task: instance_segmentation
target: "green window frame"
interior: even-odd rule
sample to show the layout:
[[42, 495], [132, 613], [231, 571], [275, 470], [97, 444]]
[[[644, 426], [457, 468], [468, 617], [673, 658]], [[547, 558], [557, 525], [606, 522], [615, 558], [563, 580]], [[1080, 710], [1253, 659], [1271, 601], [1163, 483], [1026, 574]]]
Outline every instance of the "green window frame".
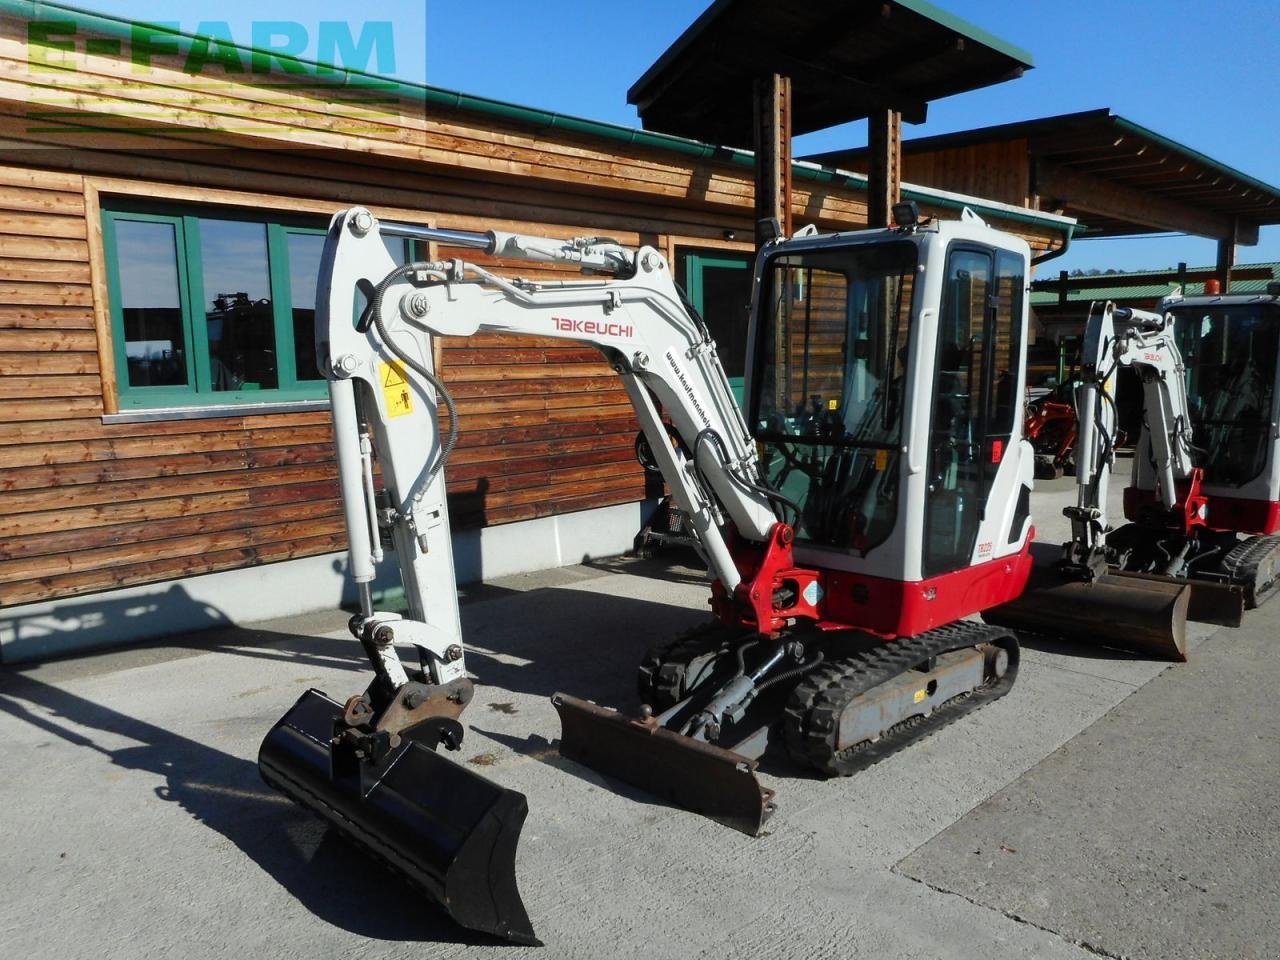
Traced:
[[[728, 377], [732, 393], [740, 406], [744, 403], [747, 338], [749, 314], [745, 300], [737, 331], [723, 329], [725, 321], [736, 319], [712, 315], [706, 300], [704, 271], [711, 269], [742, 271], [749, 282], [755, 254], [746, 252], [699, 249], [680, 249], [678, 253], [680, 268], [680, 279], [684, 286], [687, 298], [711, 329], [713, 335], [722, 334], [717, 339], [722, 361], [731, 370], [740, 365], [744, 371], [742, 375]], [[737, 334], [731, 341], [724, 338], [724, 334], [731, 332]], [[727, 356], [732, 351], [735, 356]]]
[[[326, 235], [324, 225], [308, 226], [304, 217], [292, 218], [285, 214], [265, 217], [222, 207], [195, 206], [160, 210], [144, 205], [121, 204], [102, 210], [104, 252], [118, 404], [120, 411], [188, 407], [230, 407], [326, 399], [326, 380], [298, 376], [289, 254], [290, 235]], [[215, 390], [205, 306], [209, 301], [206, 295], [199, 223], [204, 218], [264, 225], [277, 383], [276, 387]], [[185, 347], [186, 383], [181, 385], [131, 385], [127, 352], [117, 225], [123, 221], [168, 224], [174, 229], [178, 293]], [[404, 256], [408, 259], [416, 250], [416, 243], [405, 241]]]

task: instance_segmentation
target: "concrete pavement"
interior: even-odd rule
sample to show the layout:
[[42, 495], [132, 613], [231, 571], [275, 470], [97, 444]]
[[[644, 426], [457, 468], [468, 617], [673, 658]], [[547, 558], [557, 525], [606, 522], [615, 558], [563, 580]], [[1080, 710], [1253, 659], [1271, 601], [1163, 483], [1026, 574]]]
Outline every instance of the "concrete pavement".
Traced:
[[[1083, 958], [1104, 955], [1083, 905], [1075, 923], [1015, 919], [1001, 902], [985, 903], [955, 881], [957, 896], [894, 866], [929, 861], [931, 840], [1028, 774], [1166, 670], [1167, 665], [1036, 641], [1027, 645], [1020, 677], [1011, 694], [851, 779], [819, 782], [783, 765], [771, 765], [762, 779], [780, 793], [767, 835], [753, 840], [613, 783], [557, 757], [558, 721], [547, 697], [558, 689], [624, 708], [634, 707], [633, 668], [646, 645], [705, 619], [707, 590], [696, 573], [606, 562], [507, 579], [468, 591], [464, 609], [470, 667], [482, 684], [464, 719], [469, 730], [460, 758], [529, 798], [531, 810], [517, 863], [524, 900], [546, 949], [530, 957]], [[253, 761], [262, 735], [304, 689], [315, 686], [340, 699], [364, 686], [366, 667], [335, 614], [194, 636], [170, 645], [82, 658], [0, 673], [0, 807], [6, 853], [0, 860], [0, 940], [8, 956], [126, 958], [513, 957], [522, 951], [460, 931], [403, 889], [396, 879], [261, 784]], [[1043, 538], [1057, 539], [1055, 514], [1070, 483], [1042, 485], [1033, 505]], [[1123, 776], [1124, 739], [1110, 737], [1115, 759], [1100, 767], [1099, 778]], [[1078, 834], [1089, 833], [1088, 808], [1072, 809]], [[1157, 941], [1163, 951], [1132, 956], [1200, 956]], [[1262, 823], [1250, 835], [1274, 845], [1274, 826]], [[1269, 769], [1246, 781], [1250, 791], [1268, 787]], [[1258, 890], [1264, 907], [1276, 908], [1274, 887]], [[1123, 906], [1106, 929], [1126, 921]]]

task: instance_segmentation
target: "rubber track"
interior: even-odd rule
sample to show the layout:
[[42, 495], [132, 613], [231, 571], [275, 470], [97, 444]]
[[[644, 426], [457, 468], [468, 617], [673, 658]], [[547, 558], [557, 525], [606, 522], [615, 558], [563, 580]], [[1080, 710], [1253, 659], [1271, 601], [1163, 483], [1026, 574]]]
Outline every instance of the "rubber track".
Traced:
[[1252, 537], [1239, 543], [1224, 556], [1220, 565], [1233, 585], [1244, 587], [1247, 608], [1255, 608], [1269, 596], [1280, 583], [1280, 578], [1274, 578], [1255, 592], [1257, 570], [1272, 551], [1280, 550], [1280, 535]]
[[716, 650], [734, 639], [746, 639], [752, 634], [747, 628], [726, 625], [715, 619], [693, 628], [675, 639], [652, 647], [646, 652], [638, 668], [637, 691], [642, 703], [647, 703], [657, 711], [665, 710], [686, 696], [684, 685], [685, 673], [690, 662], [698, 657]]
[[[800, 681], [790, 697], [783, 718], [784, 741], [791, 758], [828, 776], [849, 776], [1009, 692], [1017, 675], [1019, 650], [1015, 634], [1007, 629], [963, 620], [913, 637], [888, 642], [867, 652], [827, 661]], [[944, 703], [927, 716], [910, 717], [886, 731], [880, 738], [839, 750], [835, 747], [842, 713], [857, 697], [938, 654], [991, 642], [1010, 650], [1009, 667], [1004, 677]]]

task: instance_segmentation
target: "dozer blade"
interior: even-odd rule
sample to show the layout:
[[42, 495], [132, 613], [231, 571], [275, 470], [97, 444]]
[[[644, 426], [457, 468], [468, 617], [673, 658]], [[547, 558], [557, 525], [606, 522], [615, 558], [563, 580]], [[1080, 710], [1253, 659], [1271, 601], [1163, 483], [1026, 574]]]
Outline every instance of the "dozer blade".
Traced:
[[517, 888], [514, 864], [519, 835], [528, 810], [523, 794], [503, 788], [412, 740], [375, 767], [335, 773], [330, 745], [335, 721], [342, 717], [344, 707], [317, 690], [308, 690], [268, 734], [260, 747], [259, 768], [265, 782], [329, 823], [401, 873], [434, 900], [460, 925], [520, 944], [539, 946]]
[[1023, 594], [1015, 600], [983, 612], [982, 619], [991, 624], [1086, 643], [1125, 649], [1175, 661], [1186, 661], [1186, 624], [1191, 590], [1186, 584], [1168, 580], [1137, 579], [1106, 574], [1090, 582], [1067, 580], [1050, 568], [1036, 567]]
[[1112, 569], [1108, 575], [1129, 580], [1174, 584], [1187, 587], [1190, 592], [1187, 614], [1188, 619], [1198, 622], [1229, 627], [1238, 627], [1242, 625], [1246, 604], [1246, 590], [1240, 585], [1201, 580], [1165, 577], [1155, 574]]
[[559, 692], [551, 698], [561, 718], [560, 755], [656, 795], [754, 837], [774, 810], [773, 791], [760, 785], [755, 776], [756, 762], [732, 751], [670, 731], [654, 722], [629, 719], [616, 711]]

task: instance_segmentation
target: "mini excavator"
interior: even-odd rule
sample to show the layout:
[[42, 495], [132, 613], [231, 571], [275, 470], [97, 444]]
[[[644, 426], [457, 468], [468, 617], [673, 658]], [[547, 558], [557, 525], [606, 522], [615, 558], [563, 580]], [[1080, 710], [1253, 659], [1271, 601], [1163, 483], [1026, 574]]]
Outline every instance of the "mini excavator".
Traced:
[[[676, 285], [663, 255], [594, 236], [567, 240], [381, 222], [365, 208], [342, 210], [331, 221], [320, 269], [317, 299], [317, 360], [328, 381], [350, 562], [361, 605], [350, 626], [374, 669], [367, 689], [342, 701], [308, 690], [264, 738], [258, 762], [264, 779], [399, 870], [462, 925], [520, 943], [537, 942], [517, 888], [514, 862], [527, 799], [447, 758], [465, 736], [460, 716], [472, 696], [458, 609], [444, 476], [459, 427], [453, 400], [433, 365], [433, 339], [497, 331], [593, 344], [616, 370], [635, 410], [647, 454], [690, 523], [710, 574], [712, 622], [650, 650], [639, 666], [640, 710], [634, 715], [557, 693], [562, 755], [754, 836], [774, 810], [773, 793], [756, 779], [757, 762], [772, 739], [797, 763], [828, 776], [849, 774], [1008, 692], [1018, 672], [1019, 646], [1013, 631], [971, 617], [1021, 595], [1030, 573], [1032, 449], [1022, 438], [1029, 246], [965, 210], [956, 221], [924, 220], [907, 204], [894, 227], [824, 235], [811, 228], [765, 243], [756, 262], [744, 409], [735, 402], [711, 336]], [[406, 614], [376, 611], [370, 585], [384, 552], [393, 557], [405, 585]], [[382, 241], [401, 236], [484, 256], [395, 264]], [[577, 267], [583, 278], [530, 280], [496, 273], [495, 259]], [[401, 661], [400, 648], [416, 651], [416, 667]], [[1094, 628], [1124, 634], [1124, 620]]]
[[[1169, 297], [1155, 313], [1102, 302], [1092, 304], [1083, 337], [1081, 382], [1075, 390], [1077, 505], [1066, 509], [1073, 535], [1055, 569], [1036, 569], [1029, 591], [983, 616], [988, 622], [1049, 634], [1087, 636], [1101, 615], [1128, 622], [1132, 629], [1109, 636], [1111, 644], [1176, 660], [1186, 660], [1185, 619], [1238, 627], [1245, 612], [1273, 592], [1280, 572], [1280, 424], [1276, 386], [1280, 336], [1280, 289], [1266, 295]], [[1143, 420], [1123, 507], [1128, 523], [1112, 530], [1106, 506], [1116, 435], [1115, 377], [1121, 366], [1136, 369], [1143, 386]], [[1093, 584], [1088, 612], [1069, 603], [1063, 592], [1072, 581]], [[1149, 591], [1141, 603], [1134, 590]]]

